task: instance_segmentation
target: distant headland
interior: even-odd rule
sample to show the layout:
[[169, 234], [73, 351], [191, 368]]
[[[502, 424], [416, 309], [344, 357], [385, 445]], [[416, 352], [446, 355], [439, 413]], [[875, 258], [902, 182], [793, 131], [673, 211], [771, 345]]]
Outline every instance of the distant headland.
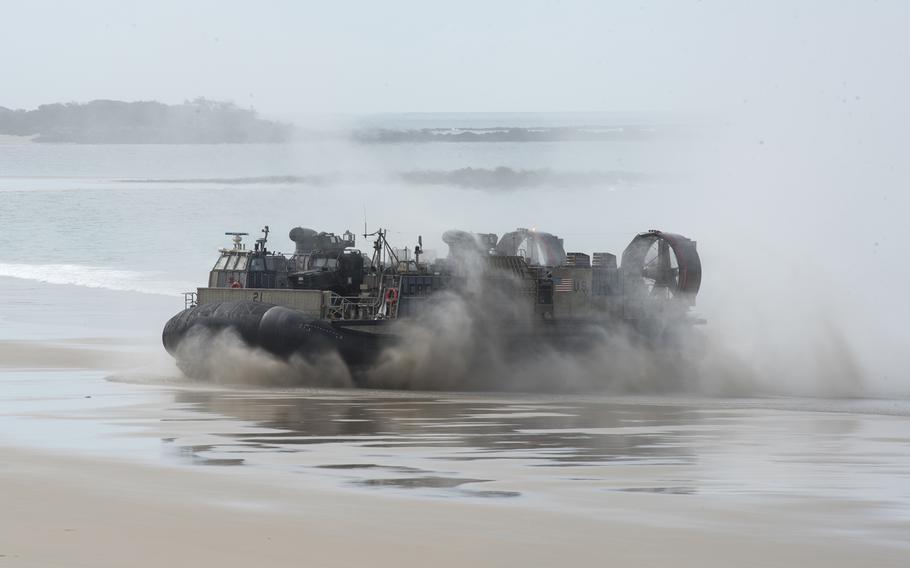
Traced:
[[287, 142], [295, 131], [292, 125], [261, 119], [254, 110], [239, 107], [232, 103], [198, 98], [181, 104], [171, 105], [153, 101], [128, 102], [111, 100], [95, 100], [85, 103], [59, 103], [42, 105], [33, 110], [16, 110], [0, 107], [0, 136], [9, 139], [16, 137], [34, 142], [102, 144], [181, 144]]
[[[565, 115], [555, 120], [544, 113], [535, 117], [542, 125], [505, 113], [495, 119], [502, 124], [491, 123], [490, 113], [462, 116], [453, 121], [447, 113], [429, 114], [437, 124], [433, 124], [425, 117], [419, 125], [400, 119], [409, 115], [383, 115], [359, 124], [355, 121], [346, 128], [341, 127], [317, 129], [263, 119], [251, 108], [242, 108], [232, 103], [199, 98], [172, 105], [151, 101], [128, 102], [112, 100], [95, 100], [85, 103], [58, 103], [42, 105], [33, 110], [14, 110], [0, 106], [0, 144], [45, 143], [108, 144], [173, 144], [280, 143], [316, 140], [341, 139], [358, 144], [493, 143], [574, 141], [583, 142], [643, 140], [684, 134], [685, 127], [670, 121], [618, 114], [611, 116]], [[515, 120], [526, 124], [515, 126]]]

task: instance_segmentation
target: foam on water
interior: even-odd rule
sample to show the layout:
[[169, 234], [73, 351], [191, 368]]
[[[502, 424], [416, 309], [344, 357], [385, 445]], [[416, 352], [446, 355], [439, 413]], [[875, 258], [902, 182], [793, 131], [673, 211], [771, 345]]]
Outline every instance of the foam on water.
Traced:
[[9, 277], [52, 284], [67, 285], [170, 296], [196, 288], [192, 283], [167, 280], [165, 273], [158, 271], [141, 271], [113, 269], [109, 267], [68, 264], [40, 264], [0, 263], [0, 277]]

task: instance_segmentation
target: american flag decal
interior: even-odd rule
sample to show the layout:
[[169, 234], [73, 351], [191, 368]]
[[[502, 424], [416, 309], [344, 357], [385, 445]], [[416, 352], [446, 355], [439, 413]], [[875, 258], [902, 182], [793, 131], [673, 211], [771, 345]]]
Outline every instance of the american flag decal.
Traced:
[[574, 282], [572, 278], [554, 278], [554, 292], [574, 292]]

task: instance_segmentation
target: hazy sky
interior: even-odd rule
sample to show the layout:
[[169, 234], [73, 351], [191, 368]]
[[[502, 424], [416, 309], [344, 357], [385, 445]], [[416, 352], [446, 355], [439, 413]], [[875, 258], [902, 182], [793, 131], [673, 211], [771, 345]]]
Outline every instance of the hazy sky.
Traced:
[[[175, 102], [200, 96], [251, 104], [267, 115], [290, 117], [309, 114], [421, 111], [579, 111], [700, 109], [779, 94], [783, 99], [798, 95], [811, 83], [814, 97], [863, 97], [867, 78], [904, 81], [909, 53], [904, 36], [910, 2], [784, 2], [686, 1], [648, 2], [422, 1], [330, 2], [278, 1], [99, 1], [60, 2], [0, 0], [5, 25], [0, 40], [0, 67], [3, 79], [0, 106], [30, 108], [48, 102], [105, 98]], [[888, 75], [880, 66], [894, 66]]]

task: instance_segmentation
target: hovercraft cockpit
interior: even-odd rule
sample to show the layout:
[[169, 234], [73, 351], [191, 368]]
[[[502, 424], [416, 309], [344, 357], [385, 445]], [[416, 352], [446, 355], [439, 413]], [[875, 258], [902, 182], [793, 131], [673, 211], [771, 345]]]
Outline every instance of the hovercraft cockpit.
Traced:
[[225, 232], [232, 237], [234, 247], [219, 249], [220, 255], [209, 276], [209, 288], [288, 288], [288, 260], [280, 253], [268, 251], [266, 246], [269, 230], [267, 225], [262, 231], [264, 236], [256, 240], [253, 251], [248, 250], [241, 239], [249, 233], [237, 232]]

